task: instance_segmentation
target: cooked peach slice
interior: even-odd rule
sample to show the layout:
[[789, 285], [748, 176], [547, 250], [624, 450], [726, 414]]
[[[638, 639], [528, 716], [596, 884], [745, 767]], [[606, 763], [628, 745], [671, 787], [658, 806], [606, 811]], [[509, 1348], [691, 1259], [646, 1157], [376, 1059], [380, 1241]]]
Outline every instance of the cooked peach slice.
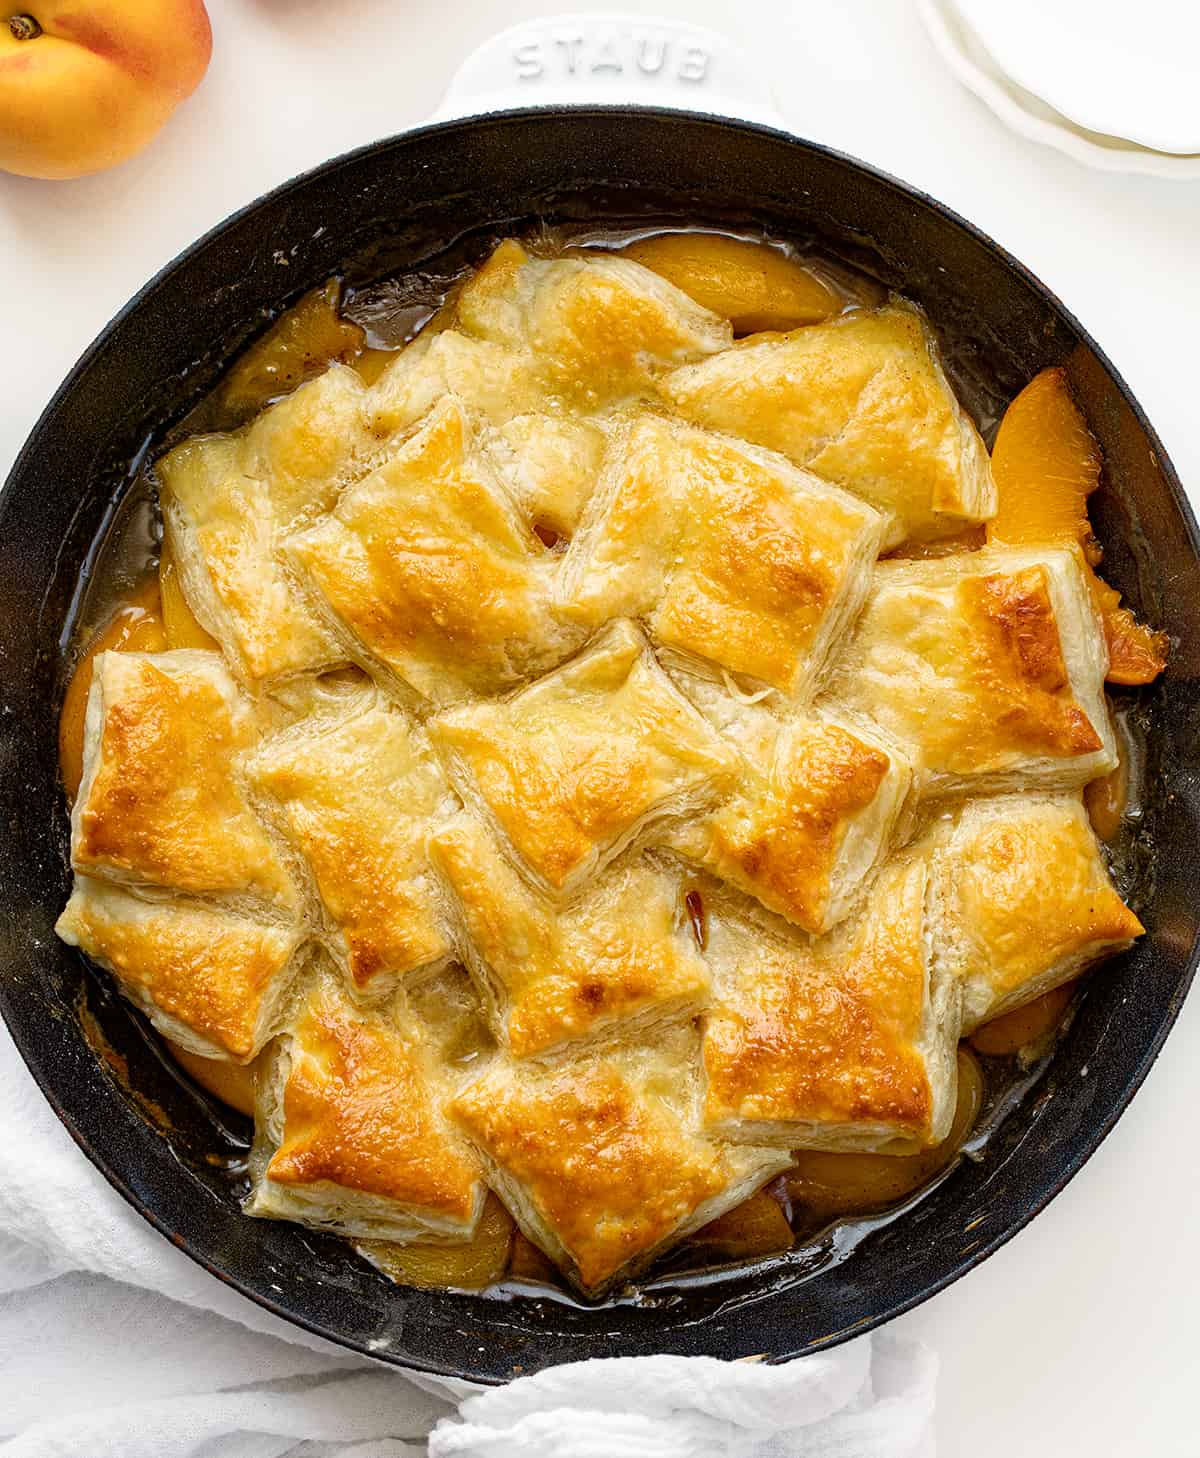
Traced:
[[250, 1117], [255, 1114], [255, 1071], [253, 1065], [240, 1065], [218, 1059], [202, 1057], [168, 1040], [164, 1040], [167, 1050], [175, 1061], [204, 1089], [228, 1106]]
[[429, 1242], [401, 1244], [386, 1241], [364, 1240], [356, 1243], [361, 1253], [393, 1280], [400, 1284], [422, 1287], [481, 1289], [499, 1280], [505, 1274], [514, 1230], [512, 1219], [496, 1197], [489, 1193], [472, 1239], [458, 1244], [440, 1244]]
[[1107, 681], [1123, 685], [1138, 685], [1152, 683], [1164, 669], [1169, 649], [1169, 639], [1165, 633], [1153, 630], [1138, 622], [1131, 609], [1120, 606], [1120, 593], [1091, 572], [1091, 585], [1093, 597], [1104, 623], [1110, 659]]
[[757, 1193], [700, 1229], [689, 1239], [692, 1247], [701, 1247], [713, 1260], [726, 1261], [758, 1259], [790, 1249], [793, 1242], [793, 1232], [779, 1201], [766, 1189]]
[[532, 1243], [518, 1230], [514, 1237], [507, 1275], [512, 1279], [532, 1283], [556, 1285], [560, 1283], [560, 1276], [552, 1261], [536, 1246]]
[[665, 233], [633, 242], [623, 250], [625, 256], [658, 273], [704, 307], [730, 320], [737, 335], [773, 330], [782, 331], [821, 321], [841, 311], [843, 301], [832, 287], [802, 263], [770, 245], [703, 233]]
[[810, 1227], [841, 1216], [867, 1213], [901, 1201], [929, 1182], [955, 1158], [978, 1118], [984, 1091], [982, 1071], [976, 1059], [961, 1045], [957, 1057], [958, 1092], [955, 1114], [950, 1131], [943, 1143], [914, 1155], [898, 1156], [797, 1151], [795, 1169], [787, 1176], [787, 1190]]
[[364, 352], [366, 337], [363, 328], [341, 317], [339, 310], [341, 292], [339, 280], [333, 279], [308, 293], [277, 319], [273, 326], [244, 353], [224, 379], [219, 402], [223, 410], [236, 419], [247, 419], [266, 403], [286, 393], [334, 361], [351, 362]]
[[1089, 783], [1084, 789], [1084, 801], [1092, 827], [1099, 839], [1107, 844], [1113, 842], [1119, 833], [1126, 811], [1129, 793], [1129, 768], [1123, 744], [1118, 740], [1121, 756], [1117, 766], [1107, 774]]
[[1070, 394], [1064, 371], [1060, 367], [1042, 370], [1018, 395], [1005, 412], [992, 454], [992, 466], [998, 489], [998, 511], [988, 526], [989, 539], [1012, 545], [1071, 541], [1088, 551], [1091, 533], [1086, 500], [1098, 485], [1101, 462], [1099, 449]]
[[1166, 665], [1167, 637], [1138, 623], [1129, 609], [1120, 607], [1120, 594], [1094, 574], [1101, 555], [1087, 516], [1087, 498], [1099, 484], [1101, 461], [1099, 448], [1071, 395], [1064, 370], [1052, 367], [1039, 373], [1010, 404], [1001, 423], [992, 454], [992, 468], [998, 494], [998, 511], [988, 526], [988, 541], [1008, 545], [1073, 544], [1083, 552], [1095, 606], [1104, 624], [1110, 658], [1108, 681], [1121, 684], [1144, 684], [1153, 681]]
[[970, 1040], [973, 1048], [986, 1056], [1006, 1056], [1040, 1043], [1051, 1035], [1062, 1019], [1063, 1015], [1075, 992], [1075, 983], [1067, 983], [1046, 993], [1030, 1002], [985, 1024], [973, 1033]]

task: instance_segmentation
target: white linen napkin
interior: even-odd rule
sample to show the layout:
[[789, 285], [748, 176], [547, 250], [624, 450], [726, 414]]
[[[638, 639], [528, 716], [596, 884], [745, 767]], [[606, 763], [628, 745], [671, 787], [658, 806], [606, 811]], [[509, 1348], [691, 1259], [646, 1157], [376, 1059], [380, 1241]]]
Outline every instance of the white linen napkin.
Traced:
[[936, 1359], [916, 1343], [870, 1337], [782, 1367], [694, 1358], [656, 1357], [586, 1362], [560, 1367], [490, 1390], [407, 1374], [344, 1351], [279, 1320], [209, 1275], [150, 1227], [109, 1187], [60, 1126], [0, 1025], [0, 1458], [420, 1458], [705, 1458], [931, 1458]]

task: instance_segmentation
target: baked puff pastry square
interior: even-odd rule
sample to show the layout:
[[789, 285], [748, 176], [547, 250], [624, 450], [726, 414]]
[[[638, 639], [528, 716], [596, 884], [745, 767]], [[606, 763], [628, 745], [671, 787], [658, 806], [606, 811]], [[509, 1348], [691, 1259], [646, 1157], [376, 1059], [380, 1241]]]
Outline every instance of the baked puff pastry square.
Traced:
[[570, 889], [658, 821], [694, 812], [729, 789], [738, 771], [738, 757], [675, 687], [657, 663], [646, 639], [632, 623], [620, 621], [577, 657], [508, 700], [481, 702], [453, 709], [430, 722], [433, 740], [447, 755], [462, 796], [491, 818], [536, 883], [556, 892]]
[[367, 396], [366, 408], [369, 427], [381, 438], [390, 438], [410, 429], [449, 395], [467, 409], [493, 424], [545, 404], [546, 396], [533, 361], [526, 352], [495, 341], [473, 337], [451, 327], [439, 328], [431, 324], [411, 341], [387, 365]]
[[387, 706], [372, 689], [327, 714], [312, 714], [264, 744], [247, 764], [249, 782], [272, 808], [288, 841], [301, 852], [312, 873], [329, 928], [327, 944], [357, 991], [378, 995], [392, 990], [397, 980], [435, 969], [449, 954], [423, 843], [431, 822], [446, 814], [453, 800], [423, 731], [404, 714]]
[[913, 767], [904, 752], [868, 731], [821, 718], [773, 725], [757, 744], [751, 736], [744, 746], [745, 769], [736, 793], [708, 816], [692, 818], [673, 830], [669, 842], [676, 851], [810, 933], [826, 932], [845, 916], [870, 876], [891, 850], [894, 834], [909, 801]]
[[298, 591], [278, 555], [279, 540], [289, 530], [332, 505], [345, 482], [361, 472], [378, 443], [364, 427], [364, 387], [355, 372], [337, 364], [262, 413], [249, 426], [232, 435], [199, 435], [184, 442], [156, 463], [167, 538], [177, 563], [184, 595], [198, 620], [220, 643], [241, 677], [254, 683], [343, 662], [344, 652]]
[[960, 1015], [958, 983], [936, 956], [928, 902], [930, 857], [913, 854], [891, 861], [879, 875], [861, 911], [824, 938], [809, 939], [767, 922], [717, 894], [707, 896], [707, 957], [714, 974], [714, 1005], [706, 1015], [703, 1040], [706, 1131], [725, 1139], [786, 1147], [903, 1154], [940, 1142], [949, 1131], [956, 1100], [956, 1052]]
[[446, 879], [459, 927], [461, 954], [480, 986], [497, 1038], [518, 1057], [546, 1054], [568, 1043], [602, 1034], [627, 1036], [650, 1025], [692, 1016], [708, 1001], [709, 973], [687, 925], [677, 875], [642, 860], [612, 868], [589, 886], [585, 895], [567, 907], [556, 906], [532, 891], [508, 863], [480, 822], [465, 813], [430, 837], [430, 854]]
[[527, 1237], [549, 1255], [585, 1293], [595, 1297], [644, 1268], [658, 1252], [750, 1196], [791, 1161], [784, 1151], [720, 1145], [698, 1132], [700, 1094], [693, 1029], [681, 1027], [646, 1043], [626, 1045], [588, 1063], [545, 1065], [500, 1059], [452, 1100], [449, 1111], [483, 1153], [490, 1181]]
[[555, 258], [534, 258], [517, 242], [507, 239], [464, 286], [455, 305], [458, 328], [477, 337], [532, 352], [548, 389], [579, 407], [592, 408], [647, 393], [662, 370], [727, 349], [732, 341], [731, 326], [660, 276], [627, 258], [583, 253]]
[[287, 553], [354, 658], [421, 697], [437, 701], [502, 690], [557, 663], [578, 645], [581, 635], [560, 620], [551, 601], [556, 561], [517, 513], [480, 450], [460, 404], [451, 400], [437, 407], [420, 429], [377, 470], [347, 489], [332, 512], [286, 542]]
[[577, 529], [597, 482], [607, 444], [607, 421], [559, 414], [549, 410], [531, 410], [506, 420], [498, 426], [492, 443], [492, 457], [501, 480], [506, 484], [541, 539], [551, 546], [569, 541]]
[[965, 1033], [1075, 978], [1093, 962], [1128, 948], [1145, 929], [1114, 889], [1100, 848], [1079, 795], [1002, 797], [965, 806], [945, 838], [937, 863], [943, 937], [952, 950], [963, 989], [963, 1029]]
[[241, 778], [240, 757], [256, 743], [262, 727], [256, 712], [240, 692], [219, 654], [196, 650], [178, 650], [156, 654], [108, 652], [96, 656], [86, 714], [83, 775], [72, 815], [71, 863], [77, 872], [116, 881], [229, 899], [250, 910], [264, 906], [293, 917], [303, 910], [303, 898], [280, 848], [255, 815]]
[[907, 538], [926, 539], [953, 533], [986, 519], [996, 511], [996, 495], [986, 448], [945, 378], [930, 332], [915, 309], [892, 305], [876, 310], [854, 310], [828, 322], [748, 340], [714, 358], [673, 372], [662, 385], [666, 396], [687, 419], [778, 451], [789, 459], [870, 502], [890, 519], [885, 547]]
[[378, 436], [390, 438], [413, 426], [446, 397], [453, 398], [487, 424], [486, 441], [490, 460], [526, 520], [545, 535], [551, 533], [560, 538], [572, 536], [596, 482], [605, 444], [604, 421], [576, 411], [564, 412], [547, 387], [530, 353], [448, 329], [420, 334], [385, 371], [369, 395], [368, 420]]
[[931, 793], [981, 793], [1077, 787], [1115, 767], [1115, 739], [1103, 692], [1108, 650], [1077, 555], [1067, 550], [987, 550], [931, 560], [880, 562], [871, 595], [829, 686], [829, 700], [865, 714], [915, 750], [923, 789]]
[[457, 1242], [471, 1237], [486, 1194], [477, 1158], [445, 1117], [444, 1106], [454, 1082], [437, 1069], [421, 1024], [401, 1000], [386, 1008], [367, 1010], [353, 1004], [335, 978], [322, 975], [272, 1049], [257, 1081], [256, 1137], [251, 1157], [252, 1190], [244, 1208], [252, 1216], [289, 1219], [344, 1235], [394, 1241]]
[[78, 875], [70, 900], [56, 924], [57, 935], [112, 972], [124, 994], [174, 1043], [201, 1056], [245, 1063], [254, 1058], [277, 1029], [300, 959], [301, 933], [295, 928], [259, 923], [212, 905], [183, 899], [147, 901], [116, 885]]
[[564, 559], [557, 592], [564, 614], [591, 627], [619, 615], [645, 618], [654, 636], [669, 648], [798, 697], [812, 690], [839, 638], [853, 620], [868, 589], [884, 523], [876, 511], [775, 456], [744, 444], [644, 414], [612, 441], [609, 460], [583, 522]]

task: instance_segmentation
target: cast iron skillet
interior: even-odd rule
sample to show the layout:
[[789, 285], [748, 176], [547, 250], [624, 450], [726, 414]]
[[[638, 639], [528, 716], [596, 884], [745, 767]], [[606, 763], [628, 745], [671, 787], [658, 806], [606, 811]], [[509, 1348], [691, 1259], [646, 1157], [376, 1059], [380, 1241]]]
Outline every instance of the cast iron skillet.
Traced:
[[[407, 1367], [492, 1381], [569, 1359], [660, 1351], [783, 1359], [840, 1341], [915, 1305], [979, 1262], [1025, 1224], [1093, 1153], [1147, 1073], [1178, 1011], [1197, 960], [1197, 820], [1200, 815], [1200, 567], [1196, 525], [1158, 440], [1127, 388], [1080, 326], [1019, 262], [937, 203], [842, 155], [760, 127], [668, 111], [593, 108], [509, 113], [424, 129], [354, 152], [288, 184], [231, 218], [164, 270], [98, 338], [52, 401], [18, 460], [0, 504], [0, 913], [3, 956], [0, 1007], [31, 1070], [78, 1144], [135, 1208], [195, 1259], [271, 1311], [348, 1347]], [[548, 1296], [510, 1298], [395, 1288], [338, 1240], [240, 1215], [235, 1193], [244, 1129], [167, 1069], [143, 1021], [51, 931], [68, 891], [64, 805], [55, 767], [55, 723], [62, 691], [59, 650], [86, 555], [129, 481], [129, 461], [183, 415], [272, 311], [336, 271], [358, 280], [414, 267], [458, 240], [523, 229], [537, 220], [678, 220], [757, 228], [840, 255], [918, 300], [944, 335], [956, 375], [986, 415], [1043, 367], [1063, 362], [1105, 453], [1108, 480], [1095, 509], [1109, 576], [1176, 644], [1165, 679], [1140, 697], [1150, 743], [1143, 843], [1170, 849], [1140, 871], [1145, 940], [1097, 974], [1048, 1070], [990, 1140], [982, 1163], [965, 1160], [921, 1203], [871, 1230], [837, 1229], [795, 1255], [737, 1272], [647, 1283], [637, 1296], [591, 1307]]]

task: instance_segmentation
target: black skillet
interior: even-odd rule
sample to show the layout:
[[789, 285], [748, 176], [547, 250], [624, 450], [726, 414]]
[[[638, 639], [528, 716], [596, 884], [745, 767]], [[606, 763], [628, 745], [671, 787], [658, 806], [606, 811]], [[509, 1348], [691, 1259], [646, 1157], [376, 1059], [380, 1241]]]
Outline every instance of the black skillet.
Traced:
[[[163, 271], [98, 338], [50, 404], [17, 462], [0, 503], [0, 1007], [34, 1076], [83, 1151], [145, 1217], [204, 1266], [273, 1312], [346, 1346], [412, 1368], [491, 1381], [572, 1358], [657, 1352], [786, 1358], [843, 1340], [911, 1307], [977, 1264], [1038, 1212], [1094, 1151], [1144, 1078], [1176, 1016], [1194, 970], [1198, 935], [1196, 825], [1200, 812], [1200, 723], [1195, 668], [1200, 664], [1200, 564], [1196, 527], [1173, 469], [1130, 391], [1080, 326], [1024, 267], [941, 205], [844, 156], [763, 128], [668, 111], [589, 108], [508, 113], [416, 131], [333, 161], [236, 214]], [[54, 754], [64, 643], [79, 575], [130, 479], [130, 461], [188, 410], [271, 313], [334, 272], [359, 283], [445, 255], [469, 259], [496, 233], [523, 231], [540, 219], [561, 222], [683, 221], [767, 232], [845, 259], [921, 303], [943, 336], [955, 378], [982, 418], [992, 414], [1041, 368], [1063, 363], [1106, 456], [1106, 483], [1094, 507], [1109, 577], [1150, 622], [1166, 627], [1176, 644], [1163, 682], [1136, 695], [1135, 714], [1147, 732], [1148, 760], [1136, 888], [1149, 935], [1130, 953], [1099, 970], [1049, 1065], [988, 1141], [981, 1161], [963, 1159], [929, 1196], [882, 1223], [835, 1228], [790, 1256], [740, 1270], [647, 1281], [637, 1294], [592, 1307], [554, 1296], [481, 1295], [396, 1288], [337, 1240], [241, 1216], [236, 1200], [244, 1129], [169, 1070], [145, 1024], [81, 958], [57, 942], [51, 927], [67, 896], [66, 819]]]

